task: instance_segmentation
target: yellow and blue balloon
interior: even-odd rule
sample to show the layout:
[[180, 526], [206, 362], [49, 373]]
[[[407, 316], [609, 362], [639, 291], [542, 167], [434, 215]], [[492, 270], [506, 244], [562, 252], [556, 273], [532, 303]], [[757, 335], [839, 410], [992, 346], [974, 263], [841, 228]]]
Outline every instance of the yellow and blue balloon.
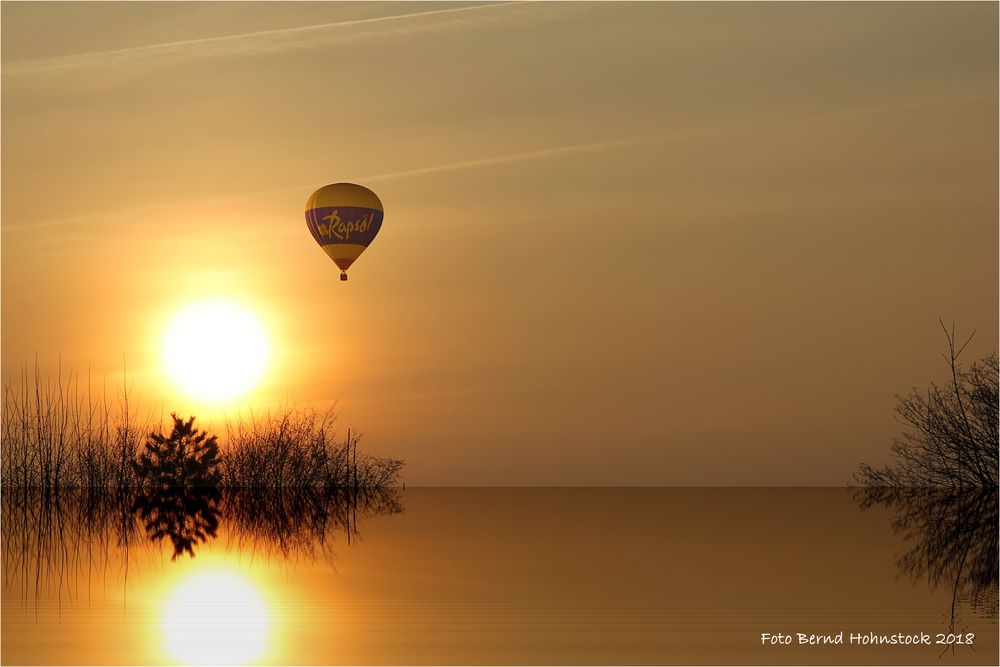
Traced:
[[341, 270], [340, 280], [347, 281], [347, 270], [372, 242], [380, 229], [384, 214], [381, 202], [373, 192], [362, 186], [350, 183], [337, 183], [324, 186], [313, 193], [308, 200], [305, 212], [307, 225], [314, 239]]

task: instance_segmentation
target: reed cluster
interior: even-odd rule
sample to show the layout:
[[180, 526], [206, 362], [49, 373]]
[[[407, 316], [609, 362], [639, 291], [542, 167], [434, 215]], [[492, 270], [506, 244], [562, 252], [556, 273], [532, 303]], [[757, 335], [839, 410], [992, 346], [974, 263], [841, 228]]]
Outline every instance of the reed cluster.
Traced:
[[[4, 385], [2, 423], [0, 427], [0, 473], [5, 487], [34, 488], [52, 492], [69, 488], [109, 491], [141, 487], [146, 481], [141, 473], [144, 450], [163, 432], [161, 420], [151, 415], [140, 418], [126, 387], [110, 396], [107, 390], [95, 395], [87, 380], [82, 388], [79, 376], [59, 374], [54, 380], [41, 377], [37, 364], [33, 371], [23, 368], [19, 380]], [[288, 409], [276, 414], [254, 415], [227, 423], [224, 436], [219, 442], [218, 487], [222, 489], [289, 489], [306, 488], [328, 493], [390, 487], [398, 484], [402, 460], [378, 457], [359, 451], [356, 432], [339, 438], [334, 427], [335, 413]]]
[[227, 425], [226, 449], [222, 458], [222, 485], [227, 488], [317, 488], [329, 490], [381, 488], [396, 485], [403, 464], [402, 460], [372, 456], [358, 450], [359, 436], [349, 430], [344, 438], [336, 439], [334, 425], [336, 417], [333, 411], [319, 412], [311, 410], [287, 410], [282, 413], [261, 418], [253, 415]]
[[79, 376], [60, 372], [54, 381], [43, 379], [37, 365], [32, 372], [23, 367], [18, 381], [4, 384], [2, 426], [0, 430], [0, 472], [5, 486], [54, 490], [68, 487], [102, 489], [133, 486], [136, 482], [132, 464], [153, 423], [151, 418], [139, 419], [134, 405], [130, 405], [127, 389], [109, 399], [107, 390], [96, 396], [88, 381], [82, 390]]

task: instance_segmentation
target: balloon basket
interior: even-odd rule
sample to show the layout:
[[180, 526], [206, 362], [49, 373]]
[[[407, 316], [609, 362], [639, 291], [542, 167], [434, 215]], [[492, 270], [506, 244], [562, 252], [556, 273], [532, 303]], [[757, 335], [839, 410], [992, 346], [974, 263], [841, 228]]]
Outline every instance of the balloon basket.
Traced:
[[347, 281], [348, 277], [346, 271], [342, 271], [340, 275], [340, 280], [343, 281]]

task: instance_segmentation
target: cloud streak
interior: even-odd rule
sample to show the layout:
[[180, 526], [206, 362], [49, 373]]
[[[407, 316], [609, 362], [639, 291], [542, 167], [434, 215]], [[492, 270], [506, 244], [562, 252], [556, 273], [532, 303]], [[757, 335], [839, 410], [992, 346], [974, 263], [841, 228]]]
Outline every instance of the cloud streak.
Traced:
[[[145, 66], [164, 66], [192, 60], [218, 58], [251, 57], [337, 44], [384, 36], [424, 32], [436, 32], [470, 28], [503, 21], [528, 18], [523, 2], [512, 1], [472, 5], [287, 28], [264, 30], [231, 35], [183, 40], [97, 52], [83, 53], [26, 61], [16, 61], [3, 66], [3, 75], [14, 75], [69, 73], [134, 65]], [[514, 16], [503, 16], [498, 12], [505, 9]], [[551, 12], [531, 12], [538, 18]]]

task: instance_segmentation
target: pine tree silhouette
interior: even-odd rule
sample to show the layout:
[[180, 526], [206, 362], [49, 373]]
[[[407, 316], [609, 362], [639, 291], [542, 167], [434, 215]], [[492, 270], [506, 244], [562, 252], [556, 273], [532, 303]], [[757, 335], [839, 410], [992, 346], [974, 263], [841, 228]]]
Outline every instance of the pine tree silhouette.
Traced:
[[219, 463], [219, 450], [216, 437], [193, 427], [195, 417], [190, 417], [186, 422], [172, 412], [173, 428], [169, 438], [160, 433], [151, 433], [144, 450], [134, 465], [135, 471], [142, 484], [156, 488], [193, 488], [216, 487], [222, 478], [217, 468]]

